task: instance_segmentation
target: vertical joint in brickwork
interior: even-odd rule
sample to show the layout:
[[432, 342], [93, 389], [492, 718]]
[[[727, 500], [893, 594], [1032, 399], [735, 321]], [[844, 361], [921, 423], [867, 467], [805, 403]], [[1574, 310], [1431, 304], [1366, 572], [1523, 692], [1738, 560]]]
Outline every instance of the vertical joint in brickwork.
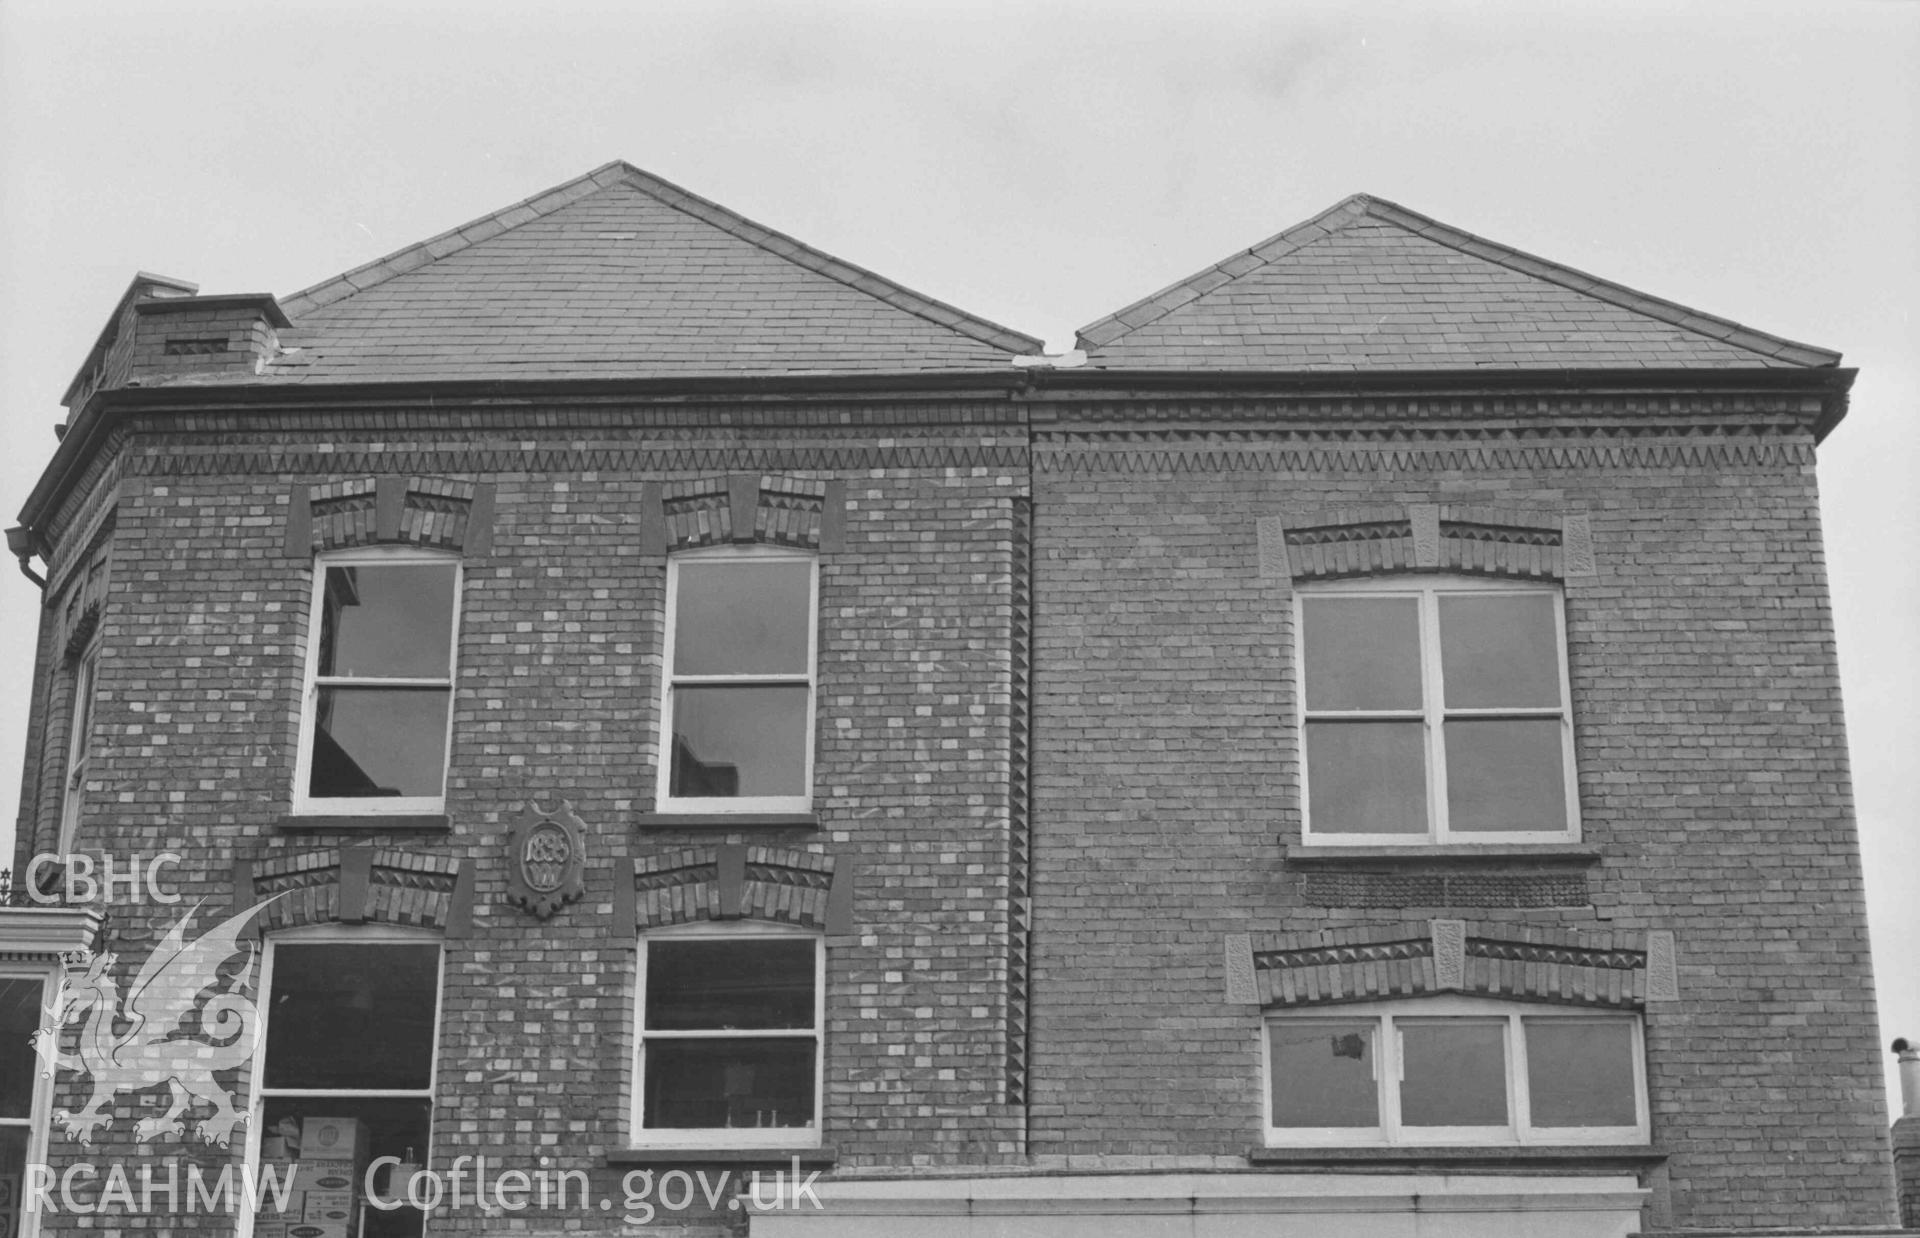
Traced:
[[1032, 583], [1032, 513], [1030, 497], [1015, 497], [1011, 502], [1009, 537], [1008, 723], [1007, 952], [1006, 960], [1004, 1097], [1007, 1104], [1021, 1106], [1022, 1140], [1024, 1146], [1029, 1096], [1031, 973], [1031, 747], [1033, 594]]

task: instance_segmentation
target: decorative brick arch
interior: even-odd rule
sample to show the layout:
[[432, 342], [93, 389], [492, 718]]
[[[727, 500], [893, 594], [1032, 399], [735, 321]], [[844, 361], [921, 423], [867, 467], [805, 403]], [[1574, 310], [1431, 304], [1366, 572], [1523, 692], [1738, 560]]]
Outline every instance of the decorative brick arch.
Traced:
[[1443, 572], [1555, 581], [1594, 572], [1590, 519], [1585, 515], [1559, 515], [1466, 505], [1415, 504], [1338, 509], [1284, 523], [1276, 516], [1259, 521], [1261, 575], [1298, 581], [1417, 572]]
[[1663, 931], [1633, 933], [1436, 919], [1303, 932], [1229, 937], [1228, 942], [1229, 1001], [1279, 1009], [1414, 997], [1447, 993], [1609, 1008], [1642, 1009], [1650, 1002], [1677, 999], [1672, 933]]
[[252, 932], [281, 930], [315, 924], [376, 924], [437, 930], [454, 939], [470, 935], [474, 883], [473, 860], [384, 848], [348, 847], [279, 855], [259, 861], [236, 861], [234, 879], [234, 909], [238, 911], [274, 899], [250, 928]]
[[296, 485], [291, 493], [286, 527], [285, 552], [289, 557], [308, 558], [316, 553], [362, 546], [394, 544], [451, 550], [469, 557], [484, 555], [492, 548], [493, 484], [431, 477], [383, 476], [310, 485]]
[[650, 486], [642, 502], [646, 523], [642, 539], [656, 554], [721, 545], [778, 545], [831, 553], [841, 549], [844, 535], [845, 503], [843, 482], [772, 474], [737, 474]]
[[853, 880], [849, 866], [832, 856], [799, 850], [725, 843], [714, 847], [678, 850], [631, 860], [630, 880], [616, 881], [616, 930], [632, 941], [640, 931], [699, 921], [760, 920], [817, 929], [836, 936], [851, 933]]

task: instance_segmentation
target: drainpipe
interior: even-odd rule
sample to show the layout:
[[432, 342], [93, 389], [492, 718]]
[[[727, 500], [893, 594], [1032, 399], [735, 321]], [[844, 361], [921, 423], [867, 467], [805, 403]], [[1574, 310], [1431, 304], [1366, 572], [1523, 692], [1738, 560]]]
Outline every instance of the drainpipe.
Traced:
[[8, 550], [17, 557], [21, 572], [42, 591], [46, 588], [47, 580], [32, 569], [30, 560], [35, 553], [34, 540], [30, 531], [21, 525], [6, 530]]

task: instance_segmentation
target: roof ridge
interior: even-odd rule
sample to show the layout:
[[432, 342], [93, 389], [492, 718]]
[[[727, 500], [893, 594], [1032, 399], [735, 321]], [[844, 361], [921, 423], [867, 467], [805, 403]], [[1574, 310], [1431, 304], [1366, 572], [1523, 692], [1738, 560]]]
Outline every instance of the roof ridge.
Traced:
[[1398, 225], [1448, 247], [1706, 337], [1767, 356], [1809, 367], [1837, 366], [1843, 354], [1783, 337], [1681, 304], [1478, 235], [1421, 214], [1386, 199], [1368, 196], [1366, 214]]
[[284, 297], [280, 303], [291, 318], [314, 311], [554, 212], [581, 199], [618, 184], [626, 184], [658, 202], [737, 237], [773, 255], [954, 332], [1015, 354], [1041, 352], [1045, 342], [921, 293], [752, 220], [620, 159], [531, 196]]
[[[1175, 282], [1076, 331], [1076, 346], [1085, 351], [1100, 347], [1170, 314], [1176, 309], [1249, 272], [1341, 230], [1365, 216], [1372, 199], [1367, 194], [1353, 194], [1317, 214], [1196, 273]], [[1344, 218], [1326, 222], [1343, 214]]]

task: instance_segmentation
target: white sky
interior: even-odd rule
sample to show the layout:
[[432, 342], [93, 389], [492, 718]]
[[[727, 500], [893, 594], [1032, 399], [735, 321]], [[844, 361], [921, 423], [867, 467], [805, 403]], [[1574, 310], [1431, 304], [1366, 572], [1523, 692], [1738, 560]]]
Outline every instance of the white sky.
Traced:
[[[289, 292], [621, 157], [802, 240], [989, 318], [1068, 347], [1073, 329], [1360, 191], [1650, 293], [1843, 353], [1860, 371], [1850, 416], [1822, 450], [1819, 468], [1879, 980], [1883, 1034], [1920, 1037], [1920, 837], [1913, 805], [1920, 802], [1920, 504], [1920, 431], [1920, 3], [1876, 2], [1354, 5], [1205, 1], [1135, 4], [584, 3], [0, 0], [0, 499], [9, 523], [53, 449], [59, 395], [137, 268], [194, 280], [207, 292]], [[10, 571], [0, 589], [0, 770], [19, 768], [38, 593]]]

